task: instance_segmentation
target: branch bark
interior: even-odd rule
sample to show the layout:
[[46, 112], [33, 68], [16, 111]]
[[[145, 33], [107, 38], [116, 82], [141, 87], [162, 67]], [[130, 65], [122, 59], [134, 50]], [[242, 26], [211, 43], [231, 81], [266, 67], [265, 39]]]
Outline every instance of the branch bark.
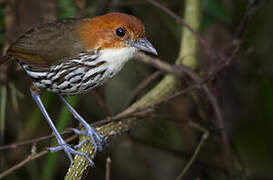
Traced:
[[[178, 78], [173, 75], [168, 74], [164, 77], [162, 81], [160, 82], [145, 95], [136, 102], [129, 107], [118, 115], [123, 116], [121, 115], [126, 114], [147, 106], [150, 106], [167, 97], [171, 95], [180, 88], [180, 82]], [[183, 64], [195, 69], [198, 63], [196, 57], [198, 49], [197, 46], [198, 42], [194, 35], [187, 30], [185, 28], [182, 32], [181, 46], [179, 55], [176, 61], [176, 64]], [[103, 125], [96, 128], [96, 130], [104, 136], [108, 141], [116, 135], [127, 131], [135, 125], [141, 119], [135, 118], [131, 118], [112, 122]], [[185, 7], [185, 21], [196, 31], [198, 31], [201, 19], [201, 2], [198, 0], [187, 0]], [[88, 172], [89, 168], [88, 161], [84, 158], [79, 156], [75, 156], [74, 161], [75, 161], [74, 165], [70, 167], [64, 179], [83, 179]], [[93, 154], [94, 147], [91, 143], [87, 143], [79, 150], [86, 153], [93, 159], [95, 158], [95, 154]], [[88, 137], [81, 136], [80, 141], [84, 140]], [[144, 115], [149, 112], [140, 112]]]

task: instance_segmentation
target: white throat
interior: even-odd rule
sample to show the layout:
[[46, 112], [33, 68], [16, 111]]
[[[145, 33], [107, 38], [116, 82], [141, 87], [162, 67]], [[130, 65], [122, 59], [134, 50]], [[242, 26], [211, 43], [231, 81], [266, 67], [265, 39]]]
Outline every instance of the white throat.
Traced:
[[118, 49], [106, 49], [101, 51], [100, 53], [99, 59], [103, 61], [106, 61], [108, 65], [109, 71], [113, 72], [113, 75], [120, 71], [121, 69], [128, 60], [133, 57], [134, 53], [136, 52], [136, 48], [132, 47], [124, 47], [126, 48]]

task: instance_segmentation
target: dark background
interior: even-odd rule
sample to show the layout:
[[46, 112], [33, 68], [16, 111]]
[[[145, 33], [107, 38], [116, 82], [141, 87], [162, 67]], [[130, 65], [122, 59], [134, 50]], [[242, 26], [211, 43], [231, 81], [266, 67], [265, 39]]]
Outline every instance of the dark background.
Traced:
[[[234, 162], [234, 172], [237, 179], [273, 179], [273, 60], [273, 40], [272, 36], [273, 28], [273, 1], [269, 0], [250, 1], [244, 0], [202, 0], [202, 22], [200, 34], [214, 51], [224, 51], [230, 46], [240, 22], [247, 8], [247, 1], [255, 4], [254, 13], [248, 24], [242, 37], [241, 49], [230, 65], [222, 69], [210, 83], [210, 87], [220, 103], [220, 107], [224, 116], [225, 124], [233, 149]], [[167, 180], [175, 179], [183, 168], [195, 149], [202, 134], [183, 122], [190, 121], [199, 122], [210, 128], [210, 124], [202, 122], [207, 120], [212, 121], [215, 117], [208, 101], [200, 96], [198, 102], [194, 101], [188, 93], [162, 106], [156, 112], [157, 118], [145, 119], [131, 131], [116, 138], [103, 153], [99, 153], [95, 161], [96, 167], [91, 170], [88, 179], [105, 179], [105, 165], [107, 156], [111, 158], [111, 179], [126, 179], [135, 180], [146, 179]], [[31, 0], [2, 0], [0, 6], [0, 43], [3, 50], [17, 34], [38, 24], [61, 18], [81, 16], [91, 17], [113, 11], [118, 11], [135, 15], [141, 19], [145, 25], [148, 38], [159, 52], [159, 58], [170, 63], [174, 63], [179, 51], [182, 26], [177, 24], [175, 20], [161, 10], [142, 0], [49, 0], [45, 1]], [[1, 91], [0, 98], [2, 103], [6, 98], [6, 106], [1, 106], [0, 128], [1, 134], [1, 145], [5, 145], [32, 139], [50, 134], [51, 130], [29, 94], [30, 81], [15, 63], [11, 62], [7, 65], [1, 65]], [[125, 109], [131, 94], [141, 81], [147, 78], [155, 69], [135, 60], [131, 60], [119, 74], [100, 88], [83, 95], [70, 97], [71, 104], [90, 122], [94, 122], [117, 113]], [[212, 132], [209, 138], [202, 147], [201, 151], [195, 162], [188, 171], [185, 179], [203, 179], [214, 180], [227, 179], [227, 173], [224, 161], [230, 161], [223, 155], [220, 136]], [[68, 159], [63, 152], [47, 155], [32, 161], [9, 175], [5, 179], [62, 179], [68, 169], [69, 163]], [[34, 149], [38, 152], [49, 146], [52, 142], [48, 140], [32, 145], [32, 144], [2, 151], [0, 161], [0, 173], [26, 158]], [[49, 93], [43, 93], [43, 100], [61, 132], [67, 127], [78, 127], [77, 123], [63, 106], [57, 96]], [[218, 63], [210, 61], [201, 47], [198, 57], [200, 65], [199, 71], [201, 75]], [[160, 2], [181, 17], [183, 16], [184, 0], [176, 0], [166, 1], [160, 0]]]

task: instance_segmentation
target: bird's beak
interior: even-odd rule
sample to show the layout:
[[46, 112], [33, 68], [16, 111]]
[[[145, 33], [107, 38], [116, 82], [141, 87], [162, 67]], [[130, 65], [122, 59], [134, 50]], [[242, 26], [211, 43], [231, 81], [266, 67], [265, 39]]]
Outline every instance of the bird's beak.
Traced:
[[156, 50], [150, 42], [144, 37], [143, 38], [139, 38], [141, 39], [137, 41], [130, 40], [126, 40], [124, 41], [133, 47], [138, 48], [136, 49], [142, 50], [146, 52], [151, 53], [157, 55], [158, 55], [157, 51]]

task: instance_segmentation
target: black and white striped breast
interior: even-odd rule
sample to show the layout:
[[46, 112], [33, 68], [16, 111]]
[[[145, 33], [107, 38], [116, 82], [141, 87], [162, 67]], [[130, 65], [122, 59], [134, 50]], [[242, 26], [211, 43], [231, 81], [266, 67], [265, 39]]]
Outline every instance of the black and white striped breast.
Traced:
[[23, 68], [26, 72], [32, 79], [34, 84], [37, 88], [42, 89], [60, 94], [70, 95], [82, 93], [87, 91], [95, 87], [102, 85], [106, 79], [110, 77], [112, 73], [111, 73], [107, 67], [107, 62], [99, 58], [98, 59], [98, 55], [91, 55], [82, 53], [76, 58], [70, 59], [59, 63], [59, 64], [51, 66], [47, 69], [43, 69], [33, 68], [33, 65], [26, 64], [22, 63], [21, 64]]

